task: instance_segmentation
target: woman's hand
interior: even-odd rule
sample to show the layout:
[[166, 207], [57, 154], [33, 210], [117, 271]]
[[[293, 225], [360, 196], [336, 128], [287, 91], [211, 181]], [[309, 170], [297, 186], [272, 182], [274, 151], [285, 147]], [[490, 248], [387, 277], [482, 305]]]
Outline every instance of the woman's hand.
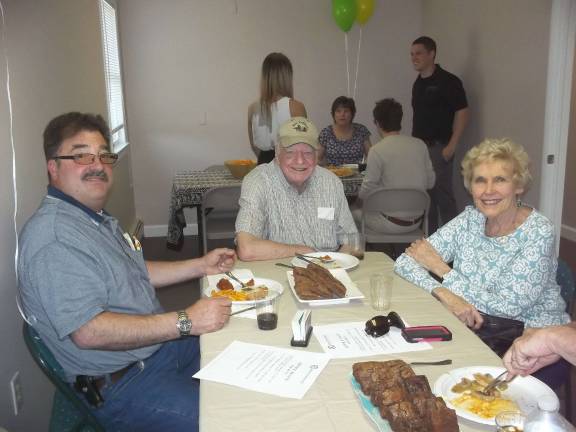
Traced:
[[405, 253], [411, 257], [423, 267], [440, 277], [442, 277], [452, 269], [444, 262], [442, 258], [430, 243], [425, 239], [415, 240], [406, 250]]
[[483, 322], [483, 318], [474, 306], [461, 297], [453, 293], [446, 288], [442, 287], [439, 287], [433, 290], [433, 295], [440, 300], [443, 305], [455, 315], [464, 323], [469, 327], [476, 330], [482, 326]]

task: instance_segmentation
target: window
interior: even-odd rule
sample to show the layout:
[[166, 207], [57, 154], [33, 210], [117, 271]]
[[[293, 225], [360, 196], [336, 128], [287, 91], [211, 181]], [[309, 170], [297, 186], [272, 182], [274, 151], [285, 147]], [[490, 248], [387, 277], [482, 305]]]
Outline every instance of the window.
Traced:
[[114, 6], [106, 0], [100, 0], [100, 18], [103, 47], [104, 69], [107, 95], [108, 115], [108, 120], [111, 131], [111, 151], [118, 152], [127, 145], [122, 85], [118, 39], [116, 10]]

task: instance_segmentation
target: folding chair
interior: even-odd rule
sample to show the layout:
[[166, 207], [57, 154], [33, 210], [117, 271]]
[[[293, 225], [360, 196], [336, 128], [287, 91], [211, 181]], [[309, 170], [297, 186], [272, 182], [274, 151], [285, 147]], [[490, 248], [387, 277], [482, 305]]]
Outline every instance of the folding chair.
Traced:
[[[361, 225], [361, 231], [365, 238], [367, 243], [408, 243], [428, 235], [428, 212], [430, 199], [428, 195], [425, 191], [416, 189], [398, 189], [380, 188], [375, 190], [363, 199], [363, 203]], [[380, 232], [373, 230], [366, 226], [365, 219], [367, 212], [380, 212], [387, 215], [392, 215], [398, 212], [408, 212], [423, 216], [423, 224], [412, 231], [400, 234]]]
[[213, 188], [206, 191], [203, 197], [201, 212], [202, 216], [202, 224], [203, 253], [206, 254], [208, 249], [208, 240], [225, 239], [233, 239], [235, 236], [235, 224], [236, 218], [239, 208], [238, 202], [240, 197], [241, 185], [235, 186], [226, 186]]
[[24, 322], [23, 327], [23, 334], [25, 342], [33, 358], [50, 380], [56, 387], [53, 403], [50, 424], [50, 432], [105, 432], [104, 428], [93, 415], [69, 384], [64, 380], [64, 372], [61, 366], [56, 360], [53, 355], [43, 342], [34, 328]]
[[[556, 275], [556, 282], [561, 286], [561, 294], [566, 304], [566, 311], [572, 315], [576, 292], [576, 290], [574, 275], [572, 271], [566, 262], [559, 258], [558, 259], [558, 267]], [[571, 379], [569, 381], [563, 384], [564, 392], [564, 398], [566, 410], [566, 418], [570, 421], [572, 421], [572, 390]], [[573, 366], [571, 370], [573, 373]]]

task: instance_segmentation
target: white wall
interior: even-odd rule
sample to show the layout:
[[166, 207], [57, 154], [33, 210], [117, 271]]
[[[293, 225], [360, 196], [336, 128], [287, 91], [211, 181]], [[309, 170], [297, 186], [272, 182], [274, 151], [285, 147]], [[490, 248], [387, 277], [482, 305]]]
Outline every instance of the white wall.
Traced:
[[[544, 131], [544, 118], [551, 2], [536, 0], [484, 0], [480, 2], [469, 0], [428, 0], [423, 3], [423, 32], [436, 39], [438, 46], [437, 60], [449, 70], [462, 78], [468, 95], [471, 112], [471, 120], [456, 158], [460, 161], [465, 151], [486, 137], [509, 137], [526, 147], [532, 161], [531, 171], [535, 180], [525, 198], [526, 202], [538, 206], [542, 146]], [[457, 173], [454, 183], [460, 205], [469, 198]]]
[[[2, 359], [0, 363], [0, 426], [12, 432], [47, 431], [53, 388], [30, 357], [22, 338], [22, 323], [15, 305], [16, 285], [14, 268], [15, 238], [12, 214], [14, 207], [14, 195], [12, 191], [12, 158], [8, 96], [6, 92], [6, 61], [9, 65], [13, 116], [18, 198], [18, 230], [37, 207], [46, 190], [47, 178], [42, 146], [42, 132], [48, 121], [55, 116], [71, 110], [94, 112], [106, 115], [105, 87], [102, 69], [102, 59], [97, 0], [1, 0], [5, 10], [6, 27], [2, 29], [6, 37], [6, 44], [0, 39], [0, 199], [0, 272], [2, 279], [0, 290], [0, 343], [2, 347]], [[130, 154], [128, 150], [116, 170], [117, 183], [109, 210], [121, 216], [121, 222], [128, 226], [134, 223], [133, 199], [129, 180]], [[23, 391], [24, 409], [16, 418], [13, 414], [8, 382], [16, 371], [20, 371]]]
[[[271, 51], [283, 51], [292, 61], [295, 73], [295, 97], [303, 101], [310, 117], [320, 128], [332, 122], [329, 112], [333, 98], [346, 93], [346, 68], [343, 32], [334, 23], [331, 13], [331, 2], [303, 0], [279, 1], [251, 0], [235, 1], [229, 0], [209, 1], [172, 0], [161, 2], [150, 0], [121, 0], [119, 9], [129, 131], [133, 147], [133, 169], [137, 215], [148, 225], [167, 225], [172, 176], [177, 170], [198, 169], [233, 158], [250, 156], [246, 125], [247, 106], [258, 97], [259, 74], [263, 58]], [[385, 97], [395, 97], [404, 105], [406, 113], [405, 129], [411, 130], [410, 90], [414, 75], [409, 60], [409, 44], [420, 32], [421, 10], [420, 1], [392, 0], [378, 2], [373, 18], [364, 26], [357, 97], [358, 120], [374, 131], [371, 112], [376, 100]], [[352, 88], [359, 32], [357, 25], [349, 33], [349, 46]], [[201, 125], [206, 112], [207, 124]]]

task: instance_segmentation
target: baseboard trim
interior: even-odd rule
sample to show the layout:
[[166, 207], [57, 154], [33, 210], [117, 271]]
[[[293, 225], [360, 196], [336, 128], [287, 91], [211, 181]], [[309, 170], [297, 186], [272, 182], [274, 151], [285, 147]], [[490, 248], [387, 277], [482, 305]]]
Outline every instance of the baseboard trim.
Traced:
[[[144, 236], [148, 238], [157, 237], [166, 237], [168, 230], [168, 225], [144, 225]], [[184, 228], [183, 232], [185, 236], [198, 235], [198, 229], [197, 224], [189, 224]]]
[[571, 241], [576, 242], [576, 228], [568, 226], [563, 224], [561, 227], [561, 237], [562, 237]]

